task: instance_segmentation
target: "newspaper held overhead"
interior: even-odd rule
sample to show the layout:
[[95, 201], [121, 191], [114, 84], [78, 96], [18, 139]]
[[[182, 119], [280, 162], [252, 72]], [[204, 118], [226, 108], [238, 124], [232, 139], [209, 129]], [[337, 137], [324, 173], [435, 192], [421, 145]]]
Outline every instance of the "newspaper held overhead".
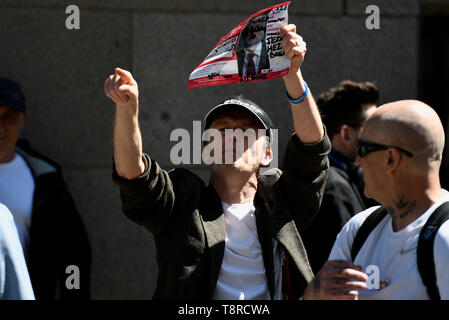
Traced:
[[206, 86], [225, 84], [250, 82], [278, 78], [288, 73], [290, 65], [290, 59], [284, 55], [279, 34], [281, 28], [288, 23], [288, 7], [291, 2], [286, 2], [262, 10], [254, 14], [233, 29], [221, 39], [205, 59], [191, 74], [189, 78], [189, 89]]

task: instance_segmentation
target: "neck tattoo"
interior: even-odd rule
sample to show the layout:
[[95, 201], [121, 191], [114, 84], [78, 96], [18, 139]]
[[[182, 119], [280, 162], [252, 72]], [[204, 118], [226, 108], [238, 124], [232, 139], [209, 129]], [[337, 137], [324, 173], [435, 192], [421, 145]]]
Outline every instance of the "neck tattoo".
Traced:
[[416, 205], [416, 200], [412, 202], [410, 201], [405, 200], [405, 196], [400, 196], [397, 202], [393, 200], [394, 208], [393, 206], [389, 206], [388, 205], [387, 210], [394, 222], [399, 216], [400, 219], [404, 218], [410, 214], [411, 213], [412, 213]]

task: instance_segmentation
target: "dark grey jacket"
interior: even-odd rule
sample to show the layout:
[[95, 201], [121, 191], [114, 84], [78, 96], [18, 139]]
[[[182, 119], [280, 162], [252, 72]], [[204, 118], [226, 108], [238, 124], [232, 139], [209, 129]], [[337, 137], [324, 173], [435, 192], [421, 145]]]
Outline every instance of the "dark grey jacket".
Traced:
[[[35, 295], [37, 300], [70, 299], [89, 299], [90, 293], [91, 248], [85, 227], [66, 184], [59, 166], [55, 163], [32, 149], [26, 141], [21, 140], [16, 151], [24, 158], [32, 173], [35, 184], [35, 189], [33, 199], [33, 210], [30, 229], [30, 246], [28, 267]], [[65, 284], [67, 277], [66, 268], [71, 265], [75, 265], [79, 268], [80, 280], [80, 289], [68, 289]]]
[[[225, 247], [225, 223], [220, 197], [211, 185], [206, 186], [200, 178], [186, 169], [175, 169], [169, 172], [162, 170], [156, 162], [145, 155], [146, 171], [139, 177], [130, 181], [119, 177], [114, 169], [113, 180], [120, 188], [123, 212], [136, 223], [143, 225], [154, 234], [159, 272], [154, 299], [212, 299], [221, 266]], [[326, 156], [330, 150], [330, 142], [327, 135], [318, 143], [305, 145], [294, 134], [288, 143], [284, 160], [284, 172], [279, 169], [270, 169], [259, 177], [258, 189], [254, 201], [256, 209], [255, 214], [259, 240], [261, 244], [269, 289], [272, 298], [275, 292], [272, 239], [276, 239], [281, 244], [289, 258], [294, 297], [299, 297], [313, 276], [300, 235], [310, 223], [319, 208], [323, 193], [329, 164]]]
[[344, 225], [353, 215], [364, 210], [365, 206], [356, 186], [349, 178], [347, 173], [339, 168], [331, 166], [329, 172], [321, 207], [314, 220], [305, 233], [303, 237], [304, 244], [307, 251], [312, 270], [317, 273], [328, 259], [331, 250], [337, 236]]

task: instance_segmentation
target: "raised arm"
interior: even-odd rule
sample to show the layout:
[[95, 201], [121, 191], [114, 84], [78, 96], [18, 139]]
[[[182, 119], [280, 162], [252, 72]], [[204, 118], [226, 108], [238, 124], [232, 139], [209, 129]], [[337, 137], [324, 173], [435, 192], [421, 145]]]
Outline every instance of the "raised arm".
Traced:
[[142, 158], [142, 140], [138, 122], [138, 87], [137, 83], [133, 78], [130, 72], [116, 67], [115, 73], [111, 75], [105, 80], [104, 89], [105, 95], [115, 102], [116, 106], [114, 129], [114, 154], [115, 168], [119, 176], [128, 179], [132, 179], [141, 175], [145, 169], [145, 165]]
[[283, 78], [289, 100], [299, 100], [291, 104], [295, 133], [287, 145], [282, 165], [283, 173], [279, 181], [280, 193], [294, 220], [299, 233], [303, 234], [314, 218], [319, 209], [323, 194], [329, 166], [327, 155], [331, 148], [330, 142], [325, 132], [317, 106], [310, 91], [306, 91], [306, 86], [300, 70], [306, 51], [306, 44], [296, 32], [296, 25], [286, 25], [280, 31], [284, 53], [291, 59], [291, 66], [289, 72]]
[[[301, 97], [306, 92], [306, 86], [300, 68], [303, 62], [307, 50], [306, 45], [301, 36], [296, 33], [296, 26], [292, 24], [283, 27], [279, 33], [282, 39], [282, 46], [285, 53], [291, 60], [291, 65], [289, 73], [283, 77], [288, 95], [291, 99], [295, 100]], [[309, 88], [309, 91], [305, 99], [297, 105], [291, 104], [295, 132], [299, 139], [306, 144], [311, 144], [320, 141], [324, 135], [324, 129], [318, 109], [314, 99]]]
[[[138, 122], [138, 87], [130, 72], [116, 67], [115, 73], [106, 79], [104, 87], [105, 94], [115, 102], [116, 108], [114, 130], [114, 155], [115, 169], [112, 175], [114, 183], [119, 186], [122, 208], [126, 216], [135, 222], [148, 228], [152, 233], [159, 233], [163, 228], [173, 210], [175, 199], [173, 181], [168, 172], [164, 170], [150, 157], [142, 152], [142, 139]], [[173, 171], [171, 176], [179, 176], [178, 171]]]

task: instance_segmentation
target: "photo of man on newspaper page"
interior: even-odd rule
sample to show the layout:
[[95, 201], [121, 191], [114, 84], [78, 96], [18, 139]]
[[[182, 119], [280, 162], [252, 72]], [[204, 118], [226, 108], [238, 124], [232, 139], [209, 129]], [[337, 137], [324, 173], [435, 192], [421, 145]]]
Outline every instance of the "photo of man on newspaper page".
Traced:
[[269, 58], [268, 58], [266, 42], [266, 24], [269, 16], [265, 13], [251, 19], [242, 31], [237, 48], [237, 55], [239, 76], [251, 76], [260, 74], [262, 70], [266, 70], [270, 68]]
[[189, 89], [208, 86], [237, 83], [244, 83], [278, 78], [287, 74], [290, 66], [290, 61], [283, 52], [279, 33], [282, 27], [288, 24], [288, 9], [290, 2], [286, 2], [266, 8], [255, 13], [232, 29], [229, 33], [222, 37], [199, 66], [193, 70], [189, 78]]

